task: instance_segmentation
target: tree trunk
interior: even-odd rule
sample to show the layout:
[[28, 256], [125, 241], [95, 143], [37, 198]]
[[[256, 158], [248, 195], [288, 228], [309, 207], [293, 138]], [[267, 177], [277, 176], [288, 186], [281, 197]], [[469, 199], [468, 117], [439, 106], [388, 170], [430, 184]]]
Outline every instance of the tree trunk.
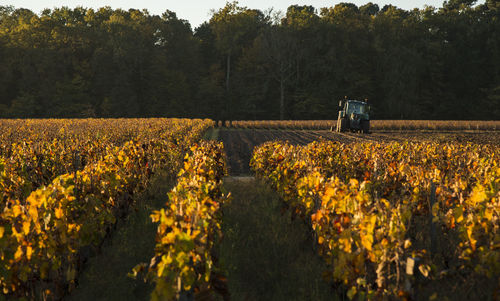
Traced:
[[284, 120], [284, 114], [285, 106], [284, 102], [285, 98], [284, 92], [285, 94], [285, 84], [283, 79], [281, 79], [280, 82], [280, 120]]
[[225, 118], [230, 120], [232, 118], [231, 114], [232, 107], [231, 109], [230, 98], [230, 71], [231, 55], [232, 54], [228, 53], [227, 58], [227, 62], [226, 81], [226, 103]]
[[229, 92], [230, 76], [230, 70], [231, 56], [229, 53], [227, 56], [227, 64], [226, 81], [226, 92]]

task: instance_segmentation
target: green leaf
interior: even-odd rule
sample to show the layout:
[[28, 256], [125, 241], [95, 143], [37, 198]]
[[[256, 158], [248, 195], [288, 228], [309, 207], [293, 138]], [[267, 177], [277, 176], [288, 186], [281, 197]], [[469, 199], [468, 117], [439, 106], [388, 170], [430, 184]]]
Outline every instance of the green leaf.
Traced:
[[352, 286], [354, 287], [350, 287], [352, 288], [348, 290], [347, 295], [350, 300], [352, 300], [355, 296], [357, 294], [357, 290], [356, 287]]

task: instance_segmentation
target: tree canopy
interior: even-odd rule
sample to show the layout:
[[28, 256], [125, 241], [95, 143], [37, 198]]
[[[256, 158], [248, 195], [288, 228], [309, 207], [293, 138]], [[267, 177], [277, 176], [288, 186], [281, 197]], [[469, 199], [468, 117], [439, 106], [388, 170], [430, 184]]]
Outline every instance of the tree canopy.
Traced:
[[207, 117], [217, 119], [336, 119], [338, 100], [347, 96], [354, 99], [368, 99], [372, 106], [373, 119], [500, 119], [500, 1], [490, 0], [477, 6], [474, 0], [448, 0], [443, 3], [443, 7], [405, 10], [392, 5], [379, 6], [370, 2], [359, 7], [351, 3], [340, 3], [332, 7], [318, 8], [307, 5], [292, 5], [285, 12], [263, 11], [241, 6], [236, 2], [227, 3], [225, 7], [214, 10], [210, 19], [194, 30], [186, 20], [179, 19], [174, 12], [167, 10], [160, 16], [151, 14], [146, 10], [101, 8], [96, 10], [85, 7], [46, 9], [38, 15], [28, 9], [0, 6], [0, 117], [16, 118], [29, 117]]

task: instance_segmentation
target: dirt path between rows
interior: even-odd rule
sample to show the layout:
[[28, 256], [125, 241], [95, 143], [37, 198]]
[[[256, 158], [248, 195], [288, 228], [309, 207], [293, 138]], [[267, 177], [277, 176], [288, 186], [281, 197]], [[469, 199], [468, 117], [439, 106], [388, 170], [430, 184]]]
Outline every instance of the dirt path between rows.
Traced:
[[227, 277], [227, 287], [231, 300], [338, 300], [336, 293], [322, 277], [325, 267], [323, 259], [319, 257], [314, 248], [314, 242], [309, 228], [303, 220], [292, 219], [291, 213], [283, 208], [283, 202], [277, 193], [266, 184], [254, 178], [250, 169], [249, 164], [254, 147], [267, 141], [278, 140], [285, 140], [295, 144], [306, 144], [319, 139], [319, 135], [313, 132], [305, 134], [300, 132], [276, 130], [218, 130], [218, 140], [224, 143], [230, 176], [224, 179], [224, 189], [232, 194], [231, 201], [224, 206], [222, 226], [223, 238], [217, 249], [220, 264]]
[[216, 250], [221, 270], [226, 274], [227, 280], [226, 284], [231, 300], [337, 300], [334, 292], [321, 276], [324, 269], [324, 262], [313, 249], [313, 243], [310, 230], [304, 222], [298, 219], [292, 220], [290, 213], [283, 209], [283, 203], [278, 194], [267, 185], [255, 179], [250, 172], [249, 163], [254, 147], [268, 141], [279, 139], [301, 144], [305, 144], [317, 139], [315, 135], [304, 136], [277, 130], [218, 130], [216, 135], [211, 135], [224, 143], [230, 176], [224, 179], [224, 189], [231, 194], [231, 201], [224, 205], [222, 227], [223, 237]]
[[292, 219], [289, 210], [283, 210], [283, 203], [276, 192], [267, 185], [257, 180], [253, 177], [229, 177], [224, 180], [224, 188], [232, 193], [232, 201], [223, 207], [223, 221], [222, 226], [223, 238], [218, 250], [221, 267], [227, 274], [227, 285], [231, 300], [338, 300], [334, 291], [322, 277], [325, 267], [323, 259], [319, 257], [313, 248], [314, 243], [308, 226], [301, 219]]

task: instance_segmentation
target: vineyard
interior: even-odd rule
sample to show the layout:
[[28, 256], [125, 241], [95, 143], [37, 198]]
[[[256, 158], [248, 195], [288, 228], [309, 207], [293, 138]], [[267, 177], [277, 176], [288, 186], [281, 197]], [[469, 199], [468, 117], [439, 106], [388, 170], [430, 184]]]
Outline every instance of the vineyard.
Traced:
[[435, 132], [419, 131], [385, 131], [375, 130], [369, 135], [362, 135], [350, 133], [339, 133], [328, 130], [300, 130], [272, 128], [217, 128], [217, 138], [224, 142], [229, 163], [229, 173], [233, 175], [249, 175], [251, 172], [249, 165], [254, 147], [266, 142], [276, 140], [287, 141], [295, 145], [305, 145], [314, 141], [324, 140], [335, 141], [348, 144], [352, 143], [367, 142], [398, 142], [402, 143], [406, 141], [419, 142], [427, 142], [448, 143], [452, 142], [463, 143], [470, 142], [478, 144], [500, 144], [500, 136], [497, 131], [439, 131]]
[[[120, 242], [116, 237], [137, 211], [146, 210], [143, 223], [153, 221], [152, 238], [139, 232], [148, 242], [141, 260], [124, 258], [113, 265], [126, 267], [119, 274], [133, 282], [150, 284], [134, 299], [173, 300], [257, 300], [261, 299], [284, 300], [379, 299], [426, 300], [430, 299], [495, 300], [500, 297], [500, 145], [497, 122], [435, 124], [411, 122], [399, 131], [388, 121], [389, 132], [381, 127], [369, 135], [333, 132], [323, 129], [327, 121], [295, 122], [235, 122], [224, 128], [209, 119], [136, 119], [0, 120], [0, 300], [84, 300], [92, 298], [84, 290], [94, 290], [106, 270], [100, 270], [86, 288], [82, 280], [96, 265], [94, 259], [103, 257], [112, 242], [134, 245], [129, 241]], [[161, 184], [169, 188], [159, 196], [159, 207], [148, 206], [148, 192]], [[103, 288], [110, 291], [122, 289], [107, 287]]]
[[295, 146], [282, 142], [270, 142], [256, 148], [251, 164], [257, 175], [267, 180], [282, 196], [291, 211], [310, 225], [317, 242], [317, 249], [328, 265], [327, 277], [339, 285], [340, 292], [351, 298], [402, 298], [421, 299], [450, 297], [462, 299], [489, 299], [498, 297], [500, 266], [500, 235], [499, 231], [500, 197], [500, 184], [499, 147], [490, 145], [419, 143], [367, 143], [345, 144], [333, 142], [315, 142], [305, 146]]
[[86, 259], [83, 254], [96, 253], [101, 243], [112, 230], [116, 221], [134, 207], [134, 195], [146, 187], [151, 176], [160, 169], [168, 170], [174, 177], [182, 166], [183, 156], [213, 122], [207, 120], [147, 119], [117, 120], [80, 120], [2, 121], [0, 172], [0, 183], [2, 196], [0, 222], [0, 285], [4, 295], [10, 298], [60, 299], [74, 287], [78, 273]]

